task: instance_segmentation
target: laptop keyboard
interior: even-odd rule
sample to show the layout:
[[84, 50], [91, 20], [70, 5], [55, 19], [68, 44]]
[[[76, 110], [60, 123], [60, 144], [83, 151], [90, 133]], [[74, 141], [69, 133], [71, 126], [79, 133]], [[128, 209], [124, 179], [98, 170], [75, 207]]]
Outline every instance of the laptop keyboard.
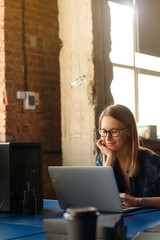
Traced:
[[143, 207], [137, 207], [125, 206], [121, 206], [123, 207], [123, 211], [126, 212], [137, 210]]

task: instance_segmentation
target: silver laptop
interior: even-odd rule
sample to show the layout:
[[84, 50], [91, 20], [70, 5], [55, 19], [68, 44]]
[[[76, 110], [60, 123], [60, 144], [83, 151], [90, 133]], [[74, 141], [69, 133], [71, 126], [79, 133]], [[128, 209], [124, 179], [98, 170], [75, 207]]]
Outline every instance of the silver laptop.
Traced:
[[118, 189], [113, 170], [111, 167], [97, 167], [95, 166], [91, 167], [87, 166], [83, 167], [67, 166], [49, 166], [48, 169], [54, 189], [61, 209], [65, 210], [70, 207], [86, 207], [90, 206], [95, 207], [101, 212], [117, 212], [121, 213], [125, 211], [130, 211], [138, 208], [131, 208], [123, 209], [120, 198]]

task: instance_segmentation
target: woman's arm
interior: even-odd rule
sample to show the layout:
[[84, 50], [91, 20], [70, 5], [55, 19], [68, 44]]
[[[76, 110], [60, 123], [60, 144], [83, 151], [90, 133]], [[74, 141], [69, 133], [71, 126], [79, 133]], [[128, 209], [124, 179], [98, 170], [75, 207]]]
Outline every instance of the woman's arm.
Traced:
[[134, 197], [128, 194], [124, 193], [120, 193], [120, 197], [123, 205], [128, 206], [141, 206], [160, 208], [160, 197], [146, 197], [144, 198]]

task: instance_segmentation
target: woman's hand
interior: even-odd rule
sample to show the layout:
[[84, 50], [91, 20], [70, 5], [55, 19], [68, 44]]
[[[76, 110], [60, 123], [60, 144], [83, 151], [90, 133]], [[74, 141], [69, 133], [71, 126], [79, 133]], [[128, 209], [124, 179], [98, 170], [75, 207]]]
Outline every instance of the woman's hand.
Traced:
[[139, 197], [138, 199], [138, 197], [134, 197], [125, 193], [120, 193], [120, 197], [122, 202], [122, 205], [127, 206], [132, 206], [134, 207], [139, 206], [143, 206], [156, 208], [160, 208], [160, 197], [147, 197], [143, 198]]
[[132, 207], [140, 206], [140, 204], [141, 198], [134, 197], [128, 194], [124, 193], [120, 193], [120, 198], [122, 202], [122, 205], [127, 206], [134, 206]]
[[116, 159], [116, 152], [113, 151], [106, 146], [104, 141], [102, 140], [104, 139], [100, 139], [97, 141], [97, 145], [98, 147], [101, 151], [101, 152], [105, 157], [105, 161], [103, 161], [103, 166], [109, 166], [113, 167]]

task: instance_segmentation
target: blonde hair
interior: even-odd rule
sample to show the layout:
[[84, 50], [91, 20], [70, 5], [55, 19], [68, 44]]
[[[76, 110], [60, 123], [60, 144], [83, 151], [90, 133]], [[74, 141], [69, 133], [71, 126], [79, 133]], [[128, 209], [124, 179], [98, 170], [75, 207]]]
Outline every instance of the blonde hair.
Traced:
[[136, 122], [132, 112], [131, 113], [130, 109], [123, 105], [118, 104], [116, 105], [112, 105], [104, 109], [99, 118], [99, 127], [101, 127], [102, 118], [105, 116], [109, 116], [114, 118], [118, 120], [124, 124], [129, 130], [131, 134], [128, 144], [129, 148], [127, 160], [127, 169], [129, 176], [136, 176], [139, 170], [139, 164], [138, 157], [140, 145], [139, 144], [139, 140]]

